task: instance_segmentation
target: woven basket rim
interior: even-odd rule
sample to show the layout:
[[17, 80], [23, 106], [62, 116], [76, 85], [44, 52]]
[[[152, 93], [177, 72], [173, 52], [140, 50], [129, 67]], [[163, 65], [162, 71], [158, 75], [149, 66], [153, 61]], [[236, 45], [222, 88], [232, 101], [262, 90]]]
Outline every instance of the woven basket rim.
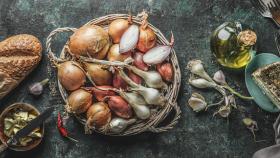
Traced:
[[[158, 116], [152, 116], [148, 119], [147, 119], [143, 125], [143, 120], [139, 120], [137, 123], [130, 126], [125, 130], [121, 133], [116, 133], [104, 132], [97, 130], [93, 130], [96, 132], [101, 133], [105, 135], [116, 136], [120, 136], [133, 135], [147, 131], [155, 132], [157, 133], [166, 131], [172, 129], [177, 122], [180, 117], [181, 111], [177, 103], [177, 98], [181, 83], [181, 74], [175, 50], [172, 47], [170, 58], [170, 63], [172, 64], [174, 72], [174, 76], [173, 81], [168, 92], [166, 96], [167, 102], [165, 106], [157, 112]], [[110, 14], [97, 18], [93, 19], [83, 25], [97, 25], [106, 28], [108, 24], [112, 21], [116, 19], [126, 19], [130, 16], [127, 14]], [[59, 28], [52, 31], [48, 37], [46, 42], [47, 50], [51, 56], [55, 56], [54, 55], [51, 49], [51, 42], [55, 34], [63, 32], [75, 31], [77, 29], [75, 28], [64, 27], [66, 28]], [[169, 42], [161, 32], [161, 31], [151, 24], [149, 22], [148, 25], [155, 33], [157, 37], [157, 41], [158, 43], [167, 45]], [[173, 119], [170, 123], [165, 126], [161, 127], [157, 127], [159, 123], [163, 121], [172, 110], [176, 111]], [[57, 79], [60, 94], [66, 103], [67, 94], [65, 90]], [[69, 39], [69, 37], [60, 54], [60, 58], [64, 58], [66, 54], [66, 50]], [[132, 16], [133, 23], [140, 25], [141, 23], [141, 18], [137, 16]], [[85, 124], [85, 120], [79, 116], [75, 115], [76, 118], [83, 124]], [[141, 125], [138, 128], [139, 123]]]

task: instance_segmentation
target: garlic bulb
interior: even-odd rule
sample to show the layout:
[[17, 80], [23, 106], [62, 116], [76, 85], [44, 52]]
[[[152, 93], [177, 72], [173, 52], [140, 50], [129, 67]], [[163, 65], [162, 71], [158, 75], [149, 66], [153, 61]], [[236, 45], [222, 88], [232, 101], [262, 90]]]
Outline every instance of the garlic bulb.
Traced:
[[139, 26], [135, 25], [131, 25], [124, 33], [121, 38], [120, 40], [120, 44], [119, 53], [125, 53], [130, 51], [136, 47], [138, 41], [139, 35]]
[[146, 84], [150, 87], [153, 88], [162, 88], [167, 86], [162, 79], [161, 75], [156, 71], [144, 71], [137, 68], [138, 67], [128, 65], [127, 68], [134, 72], [134, 73], [138, 75], [144, 79]]
[[200, 60], [192, 60], [190, 61], [189, 61], [187, 65], [187, 69], [191, 71], [191, 73], [192, 73], [201, 77], [204, 79], [208, 80], [210, 82], [214, 82], [210, 76], [208, 75], [204, 69], [203, 64], [202, 66], [202, 61]]
[[117, 118], [113, 118], [109, 124], [109, 130], [114, 133], [120, 133], [130, 125], [136, 122], [136, 119], [131, 119], [127, 120], [122, 118], [115, 117]]

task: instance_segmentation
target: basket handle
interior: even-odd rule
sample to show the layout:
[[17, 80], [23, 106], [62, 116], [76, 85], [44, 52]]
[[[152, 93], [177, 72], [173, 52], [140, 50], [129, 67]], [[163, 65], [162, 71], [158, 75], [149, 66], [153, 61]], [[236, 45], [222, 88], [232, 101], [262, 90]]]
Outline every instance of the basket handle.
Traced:
[[74, 32], [78, 29], [76, 28], [65, 27], [63, 28], [58, 28], [52, 31], [47, 38], [46, 43], [46, 47], [48, 54], [49, 58], [52, 60], [58, 60], [58, 59], [53, 52], [51, 48], [52, 41], [54, 36], [59, 33], [66, 32]]
[[175, 114], [173, 119], [166, 125], [161, 127], [157, 127], [153, 126], [150, 127], [146, 130], [154, 133], [158, 133], [167, 131], [171, 129], [178, 123], [178, 119], [180, 119], [181, 115], [181, 111], [179, 106], [178, 106], [177, 102], [175, 103], [174, 103], [172, 107], [173, 107], [173, 110], [175, 110]]

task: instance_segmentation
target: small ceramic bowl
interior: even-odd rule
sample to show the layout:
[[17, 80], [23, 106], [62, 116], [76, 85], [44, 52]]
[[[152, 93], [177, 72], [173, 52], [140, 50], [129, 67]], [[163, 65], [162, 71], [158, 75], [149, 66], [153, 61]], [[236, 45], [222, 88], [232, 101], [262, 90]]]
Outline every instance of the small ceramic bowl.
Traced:
[[275, 62], [280, 61], [280, 57], [277, 56], [273, 54], [267, 53], [262, 53], [255, 56], [252, 60], [247, 66], [245, 70], [245, 79], [247, 88], [251, 96], [254, 97], [254, 100], [257, 104], [260, 107], [264, 110], [270, 112], [279, 112], [280, 110], [280, 109], [275, 106], [265, 94], [262, 90], [255, 82], [253, 79], [252, 74], [255, 71], [259, 68], [264, 66]]
[[[6, 143], [9, 138], [4, 134], [4, 119], [6, 116], [8, 114], [13, 110], [20, 108], [28, 111], [32, 111], [34, 114], [39, 115], [40, 113], [35, 107], [29, 104], [23, 103], [15, 103], [4, 109], [5, 110], [1, 113], [0, 118], [0, 139], [2, 143]], [[29, 142], [27, 146], [16, 145], [10, 146], [9, 145], [9, 149], [16, 151], [27, 151], [32, 149], [39, 145], [42, 140], [42, 139], [44, 135], [44, 124], [42, 124], [40, 128], [42, 136], [42, 138], [36, 139], [34, 139], [30, 144]]]

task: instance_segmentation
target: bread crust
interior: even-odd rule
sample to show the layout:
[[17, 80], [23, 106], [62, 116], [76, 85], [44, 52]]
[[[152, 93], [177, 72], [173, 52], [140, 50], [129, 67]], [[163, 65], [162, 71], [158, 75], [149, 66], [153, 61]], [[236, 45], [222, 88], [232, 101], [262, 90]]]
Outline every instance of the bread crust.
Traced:
[[32, 35], [24, 34], [12, 36], [0, 42], [0, 99], [1, 99], [19, 84], [33, 69], [37, 66], [40, 61], [42, 56], [41, 51], [42, 53], [42, 46], [38, 38]]

